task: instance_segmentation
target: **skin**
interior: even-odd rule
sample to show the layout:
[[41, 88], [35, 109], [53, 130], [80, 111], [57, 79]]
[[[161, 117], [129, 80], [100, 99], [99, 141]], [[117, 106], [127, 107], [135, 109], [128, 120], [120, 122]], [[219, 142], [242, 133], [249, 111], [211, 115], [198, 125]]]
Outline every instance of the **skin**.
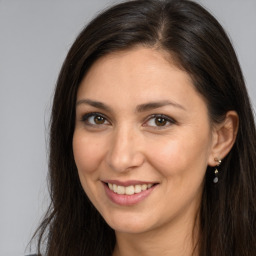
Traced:
[[[113, 255], [166, 255], [191, 255], [198, 233], [198, 228], [196, 220], [201, 200], [204, 176], [208, 165], [216, 165], [215, 157], [222, 157], [228, 152], [233, 142], [229, 126], [232, 128], [232, 118], [227, 118], [226, 125], [217, 128], [210, 123], [206, 104], [202, 96], [196, 91], [188, 74], [177, 67], [170, 61], [171, 57], [165, 53], [158, 50], [140, 47], [129, 50], [110, 54], [96, 61], [81, 82], [77, 95], [76, 120], [73, 142], [73, 151], [81, 183], [85, 192], [106, 221], [116, 232], [117, 244]], [[107, 180], [130, 181], [130, 180], [145, 181], [157, 184], [149, 196], [137, 204], [126, 206], [113, 203], [106, 194], [103, 181]], [[148, 104], [154, 102], [164, 102], [163, 106], [143, 108], [137, 108], [142, 104]], [[163, 126], [156, 122], [156, 118], [151, 115], [164, 115]], [[95, 112], [100, 113], [88, 118], [86, 114]], [[97, 105], [91, 102], [99, 102], [104, 104], [107, 108], [102, 109], [102, 104]], [[101, 115], [100, 123], [94, 118]]]

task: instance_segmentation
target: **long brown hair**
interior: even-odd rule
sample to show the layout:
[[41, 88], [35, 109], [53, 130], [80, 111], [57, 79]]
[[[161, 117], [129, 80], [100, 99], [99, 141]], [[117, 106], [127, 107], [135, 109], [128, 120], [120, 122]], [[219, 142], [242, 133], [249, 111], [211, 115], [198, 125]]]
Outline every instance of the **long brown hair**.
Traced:
[[88, 199], [80, 184], [72, 150], [72, 141], [75, 119], [75, 107], [77, 90], [81, 80], [94, 62], [100, 57], [112, 52], [130, 48], [136, 45], [143, 45], [147, 47], [158, 47], [170, 53], [180, 68], [188, 72], [193, 80], [195, 88], [205, 99], [208, 107], [210, 119], [214, 122], [220, 122], [229, 110], [235, 110], [239, 116], [240, 124], [236, 141], [231, 151], [223, 161], [220, 170], [219, 184], [213, 184], [211, 175], [212, 171], [210, 167], [206, 170], [205, 181], [200, 214], [200, 237], [198, 242], [199, 256], [254, 256], [256, 252], [256, 134], [254, 120], [242, 73], [235, 53], [229, 39], [221, 26], [214, 17], [199, 5], [191, 1], [183, 0], [139, 0], [122, 3], [109, 9], [94, 19], [89, 25], [85, 27], [75, 41], [68, 54], [61, 70], [57, 83], [51, 117], [49, 173], [51, 204], [42, 223], [37, 231], [38, 239], [38, 254], [43, 247], [47, 256], [80, 256], [84, 255], [97, 256], [111, 255], [115, 244], [115, 238], [114, 231], [108, 226]]

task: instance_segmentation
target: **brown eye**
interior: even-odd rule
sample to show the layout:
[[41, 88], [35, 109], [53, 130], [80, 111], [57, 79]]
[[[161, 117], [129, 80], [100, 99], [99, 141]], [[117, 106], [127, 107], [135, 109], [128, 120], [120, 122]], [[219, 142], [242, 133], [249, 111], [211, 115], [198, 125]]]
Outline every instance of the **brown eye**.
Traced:
[[87, 125], [94, 126], [109, 125], [110, 123], [108, 121], [103, 115], [95, 113], [88, 113], [83, 116], [81, 121], [83, 122]]
[[156, 119], [155, 117], [155, 122], [156, 126], [165, 126], [167, 122], [167, 120], [165, 118], [161, 117], [157, 117]]
[[172, 118], [168, 116], [160, 114], [155, 114], [157, 115], [152, 115], [147, 121], [147, 122], [142, 125], [154, 128], [167, 128], [171, 126], [172, 125], [176, 124], [176, 121]]
[[104, 124], [105, 120], [106, 119], [101, 116], [95, 116], [94, 119], [94, 123], [98, 125]]

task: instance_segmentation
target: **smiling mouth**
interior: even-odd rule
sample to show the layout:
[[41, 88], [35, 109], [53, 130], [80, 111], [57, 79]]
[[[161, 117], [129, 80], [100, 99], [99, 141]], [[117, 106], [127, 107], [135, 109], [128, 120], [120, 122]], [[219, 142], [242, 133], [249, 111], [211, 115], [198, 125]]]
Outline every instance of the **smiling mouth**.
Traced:
[[140, 193], [149, 189], [155, 185], [157, 185], [152, 183], [148, 184], [141, 184], [125, 186], [117, 185], [118, 184], [107, 183], [107, 187], [108, 186], [110, 190], [119, 195], [132, 195]]

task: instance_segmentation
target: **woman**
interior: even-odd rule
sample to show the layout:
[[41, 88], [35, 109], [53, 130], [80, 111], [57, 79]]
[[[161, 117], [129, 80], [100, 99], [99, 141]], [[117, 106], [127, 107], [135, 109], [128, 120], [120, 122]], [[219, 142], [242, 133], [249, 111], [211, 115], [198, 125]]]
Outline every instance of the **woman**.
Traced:
[[190, 1], [153, 1], [129, 1], [115, 6], [95, 18], [80, 34], [71, 48], [64, 63], [58, 79], [52, 110], [50, 149], [50, 185], [52, 203], [39, 229], [38, 254], [46, 234], [46, 255], [111, 255], [115, 256], [136, 255], [198, 255], [203, 256], [254, 255], [256, 250], [256, 199], [256, 133], [252, 111], [237, 58], [229, 40], [219, 23], [205, 10], [197, 4]]

